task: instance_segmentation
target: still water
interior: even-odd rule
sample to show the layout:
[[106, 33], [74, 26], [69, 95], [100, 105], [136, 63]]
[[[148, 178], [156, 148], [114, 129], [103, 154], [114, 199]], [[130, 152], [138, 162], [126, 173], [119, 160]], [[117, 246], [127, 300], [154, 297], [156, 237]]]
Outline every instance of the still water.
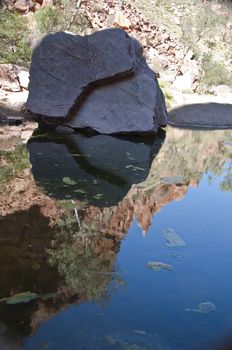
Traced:
[[[231, 207], [232, 201], [232, 131], [202, 131], [169, 128], [152, 139], [131, 139], [97, 135], [90, 137], [79, 134], [48, 133], [37, 129], [33, 134], [16, 165], [17, 170], [6, 179], [2, 175], [0, 205], [0, 317], [1, 349], [47, 350], [173, 350], [212, 349], [232, 332], [232, 286], [231, 277], [232, 255]], [[2, 161], [1, 170], [7, 172]], [[13, 164], [18, 160], [8, 157]]]

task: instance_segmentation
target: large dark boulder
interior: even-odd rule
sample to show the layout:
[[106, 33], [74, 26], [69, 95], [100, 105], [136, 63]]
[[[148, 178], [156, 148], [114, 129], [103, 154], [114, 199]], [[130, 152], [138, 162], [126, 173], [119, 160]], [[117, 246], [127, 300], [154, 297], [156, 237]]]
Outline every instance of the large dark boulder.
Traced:
[[[29, 96], [26, 105], [28, 110], [38, 115], [42, 115], [44, 120], [55, 125], [62, 122], [66, 126], [76, 129], [90, 128], [99, 133], [106, 134], [131, 133], [155, 133], [160, 126], [167, 126], [167, 114], [164, 96], [160, 88], [155, 74], [148, 66], [143, 56], [143, 50], [138, 42], [121, 29], [106, 29], [87, 36], [82, 37], [64, 33], [50, 34], [44, 38], [35, 50], [33, 54], [30, 72]], [[63, 117], [57, 121], [57, 117]]]
[[150, 69], [142, 55], [142, 48], [135, 40], [131, 39], [131, 42], [134, 43], [134, 50], [137, 67], [133, 76], [116, 81], [96, 88], [92, 90], [72, 117], [65, 125], [69, 126], [75, 129], [87, 128], [91, 128], [98, 132], [103, 134], [124, 133], [156, 133], [159, 126], [165, 126], [167, 123], [167, 115], [164, 98], [162, 92], [159, 88], [155, 73]]
[[133, 72], [136, 66], [136, 61], [131, 40], [127, 33], [119, 29], [110, 29], [94, 33], [89, 36], [82, 36], [61, 32], [47, 35], [34, 50], [30, 70], [29, 96], [26, 104], [26, 108], [33, 113], [51, 117], [65, 117], [74, 104], [78, 104], [84, 92], [91, 84], [121, 76]]

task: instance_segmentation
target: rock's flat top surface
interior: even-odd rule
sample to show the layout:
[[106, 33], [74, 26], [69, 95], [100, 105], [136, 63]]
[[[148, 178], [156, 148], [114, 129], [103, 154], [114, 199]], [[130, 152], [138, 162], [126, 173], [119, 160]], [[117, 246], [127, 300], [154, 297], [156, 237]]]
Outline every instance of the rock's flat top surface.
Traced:
[[83, 128], [91, 128], [100, 133], [106, 134], [121, 133], [151, 133], [156, 132], [159, 126], [165, 126], [167, 123], [167, 114], [164, 100], [154, 72], [149, 68], [145, 60], [142, 56], [142, 48], [135, 40], [131, 39], [131, 42], [134, 43], [134, 50], [137, 63], [137, 68], [133, 76], [95, 88], [83, 101], [81, 105], [69, 121], [65, 125], [78, 129]]
[[127, 33], [120, 29], [109, 29], [97, 32], [89, 36], [80, 36], [62, 32], [47, 35], [41, 42], [34, 51], [30, 71], [29, 96], [26, 104], [26, 108], [33, 113], [53, 117], [65, 117], [69, 111], [78, 100], [87, 87], [93, 83], [106, 80], [115, 77], [127, 74], [135, 70], [135, 58], [131, 44], [132, 42]]
[[232, 128], [232, 104], [214, 103], [197, 103], [193, 104], [177, 107], [169, 111], [168, 123], [173, 126], [187, 128], [196, 128], [217, 129], [221, 129]]

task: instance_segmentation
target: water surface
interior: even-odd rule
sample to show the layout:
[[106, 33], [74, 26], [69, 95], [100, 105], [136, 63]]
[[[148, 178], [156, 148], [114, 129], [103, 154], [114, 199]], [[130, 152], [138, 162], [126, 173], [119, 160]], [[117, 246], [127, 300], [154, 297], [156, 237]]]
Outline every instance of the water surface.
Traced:
[[[232, 329], [232, 284], [230, 280], [232, 262], [231, 245], [232, 135], [232, 131], [197, 131], [168, 128], [166, 133], [158, 134], [155, 139], [120, 139], [99, 135], [88, 137], [83, 135], [35, 132], [27, 146], [32, 168], [25, 162], [25, 169], [2, 183], [1, 197], [0, 242], [1, 251], [0, 262], [0, 327], [2, 346], [11, 349], [40, 350], [44, 349], [59, 350], [91, 349], [102, 350], [168, 350], [208, 349], [228, 335]], [[7, 298], [22, 292], [36, 293], [36, 298], [27, 303], [7, 304]], [[171, 228], [186, 244], [173, 247], [167, 243], [165, 232]], [[172, 265], [172, 271], [166, 270], [156, 271], [148, 268], [147, 263], [154, 261]], [[216, 309], [206, 313], [185, 310], [190, 309], [197, 310], [199, 303], [212, 302]]]

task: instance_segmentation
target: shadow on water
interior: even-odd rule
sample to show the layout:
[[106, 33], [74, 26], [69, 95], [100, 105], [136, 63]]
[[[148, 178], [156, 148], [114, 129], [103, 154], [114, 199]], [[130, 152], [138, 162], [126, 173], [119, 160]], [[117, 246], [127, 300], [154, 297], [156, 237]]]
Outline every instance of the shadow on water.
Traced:
[[128, 138], [124, 137], [118, 138], [106, 135], [87, 136], [75, 133], [65, 134], [54, 133], [41, 137], [41, 130], [34, 133], [33, 137], [28, 143], [28, 148], [32, 165], [32, 172], [37, 183], [42, 186], [49, 195], [58, 199], [78, 199], [89, 203], [96, 206], [111, 206], [117, 204], [126, 194], [133, 184], [139, 183], [145, 180], [149, 172], [151, 164], [154, 158], [158, 153], [165, 139], [165, 132], [162, 131], [154, 137], [135, 138]]
[[[59, 311], [66, 308], [72, 304], [79, 304], [88, 301], [98, 301], [104, 303], [110, 298], [111, 288], [116, 288], [122, 281], [119, 275], [114, 268], [116, 257], [120, 247], [121, 237], [107, 236], [101, 233], [98, 228], [87, 227], [84, 222], [79, 226], [71, 210], [62, 210], [58, 208], [52, 208], [60, 218], [55, 224], [51, 224], [49, 218], [42, 214], [40, 206], [32, 206], [29, 210], [21, 211], [2, 217], [0, 221], [1, 229], [0, 246], [1, 250], [0, 265], [1, 284], [0, 299], [0, 336], [4, 333], [4, 340], [20, 345], [22, 338], [33, 334], [42, 323], [51, 318]], [[36, 298], [30, 302], [22, 301], [8, 305], [7, 298], [13, 295], [19, 295], [26, 292], [35, 293]], [[8, 349], [7, 344], [3, 345]]]
[[[57, 268], [51, 266], [48, 262], [48, 255], [46, 250], [50, 245], [55, 233], [53, 228], [49, 225], [49, 219], [42, 214], [39, 206], [34, 205], [29, 210], [21, 211], [0, 218], [1, 233], [0, 242], [1, 253], [0, 260], [1, 289], [0, 298], [27, 291], [32, 291], [41, 296], [45, 296], [52, 292], [56, 292], [59, 287], [62, 283], [62, 279], [59, 275]], [[33, 327], [31, 320], [33, 314], [39, 308], [35, 301], [28, 304], [24, 304], [9, 305], [4, 302], [0, 302], [0, 331], [6, 331], [8, 340], [16, 339], [20, 340], [20, 337], [30, 334]]]
[[205, 129], [211, 130], [216, 129], [232, 129], [232, 104], [208, 103], [200, 103], [196, 104], [192, 104], [174, 108], [169, 112], [169, 119], [168, 123], [172, 126], [183, 128], [198, 129], [198, 130]]

